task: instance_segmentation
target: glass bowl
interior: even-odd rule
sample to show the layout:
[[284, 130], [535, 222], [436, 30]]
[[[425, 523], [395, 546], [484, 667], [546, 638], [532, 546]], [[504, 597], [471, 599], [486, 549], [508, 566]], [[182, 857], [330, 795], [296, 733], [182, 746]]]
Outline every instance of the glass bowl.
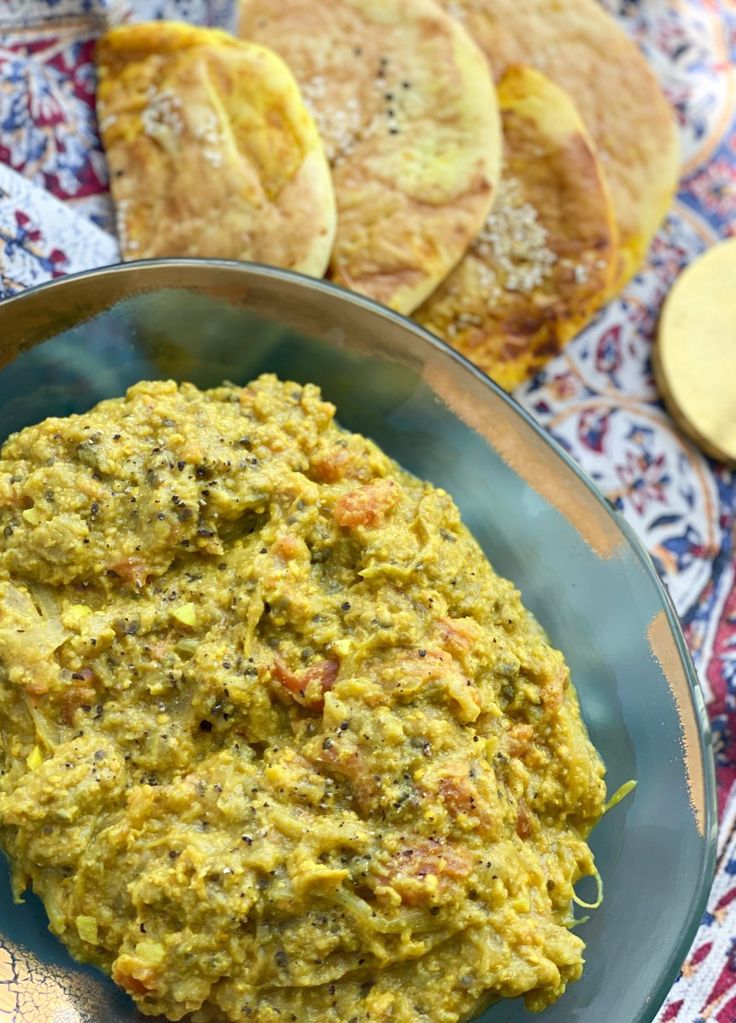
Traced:
[[[585, 975], [543, 1017], [546, 1023], [651, 1022], [675, 978], [700, 921], [713, 874], [716, 830], [713, 762], [704, 703], [673, 609], [648, 556], [626, 525], [579, 469], [512, 399], [443, 343], [395, 313], [327, 283], [268, 268], [216, 261], [171, 260], [122, 265], [63, 279], [13, 297], [0, 305], [0, 437], [45, 417], [78, 412], [144, 378], [175, 378], [206, 387], [228, 380], [244, 382], [265, 371], [320, 385], [345, 427], [368, 435], [406, 468], [450, 491], [497, 571], [512, 579], [571, 667], [589, 730], [607, 765], [609, 792], [631, 777], [638, 780], [636, 791], [604, 817], [591, 838], [604, 885], [604, 903], [579, 930], [587, 944]], [[4, 864], [0, 872], [0, 1016], [5, 1023], [126, 1023], [140, 1019], [126, 997], [96, 971], [76, 964], [47, 930], [45, 914], [33, 895], [21, 906], [12, 906]], [[483, 1023], [520, 1023], [533, 1019], [518, 1001], [498, 1002], [481, 1017]]]

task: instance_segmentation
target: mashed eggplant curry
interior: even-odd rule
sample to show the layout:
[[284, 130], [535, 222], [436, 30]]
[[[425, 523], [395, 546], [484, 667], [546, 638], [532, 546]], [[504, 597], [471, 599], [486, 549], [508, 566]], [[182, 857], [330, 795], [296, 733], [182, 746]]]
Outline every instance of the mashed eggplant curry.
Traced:
[[551, 648], [512, 585], [494, 573], [446, 492], [405, 473], [370, 441], [339, 428], [318, 389], [265, 376], [245, 387], [225, 386], [204, 392], [189, 384], [144, 383], [82, 415], [47, 420], [9, 438], [0, 457], [0, 841], [11, 859], [16, 897], [30, 885], [44, 902], [52, 929], [79, 959], [98, 965], [132, 996], [142, 1011], [176, 1020], [323, 1023], [455, 1023], [492, 998], [525, 995], [529, 1008], [543, 1009], [581, 974], [583, 941], [571, 931], [573, 883], [596, 870], [585, 838], [604, 809], [603, 766], [586, 733], [563, 656]]

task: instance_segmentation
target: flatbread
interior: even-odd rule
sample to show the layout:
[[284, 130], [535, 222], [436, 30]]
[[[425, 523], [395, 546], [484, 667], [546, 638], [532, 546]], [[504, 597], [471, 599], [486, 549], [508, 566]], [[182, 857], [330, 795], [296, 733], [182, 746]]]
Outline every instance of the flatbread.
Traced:
[[117, 27], [98, 42], [98, 111], [102, 139], [109, 163], [111, 190], [116, 208], [121, 248], [124, 259], [163, 256], [196, 256], [252, 260], [323, 276], [334, 239], [336, 211], [329, 170], [317, 128], [302, 102], [296, 82], [280, 57], [262, 47], [240, 41], [223, 32], [172, 22], [151, 22]]
[[456, 264], [484, 222], [493, 200], [499, 172], [500, 132], [494, 88], [485, 59], [464, 30], [431, 0], [302, 0], [241, 0], [240, 35], [275, 49], [291, 67], [321, 131], [331, 165], [338, 207], [338, 229], [329, 272], [332, 280], [407, 314], [417, 307]]
[[543, 72], [570, 94], [599, 152], [607, 176], [621, 236], [621, 264], [615, 287], [621, 287], [641, 266], [652, 238], [672, 202], [679, 174], [679, 149], [673, 113], [641, 51], [595, 0], [442, 0], [445, 7], [458, 17], [488, 56], [497, 79], [512, 65], [527, 64]]
[[617, 232], [610, 195], [594, 147], [570, 98], [546, 76], [527, 67], [509, 70], [498, 86], [504, 141], [504, 162], [497, 201], [475, 243], [456, 269], [414, 315], [417, 321], [443, 338], [507, 389], [512, 389], [544, 363], [586, 324], [605, 299], [618, 268]]

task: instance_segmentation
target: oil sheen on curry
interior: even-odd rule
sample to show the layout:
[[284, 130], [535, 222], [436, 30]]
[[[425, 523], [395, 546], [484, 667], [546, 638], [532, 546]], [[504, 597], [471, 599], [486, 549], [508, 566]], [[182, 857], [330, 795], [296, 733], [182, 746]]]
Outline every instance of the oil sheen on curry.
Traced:
[[52, 929], [78, 959], [101, 966], [146, 1014], [236, 1023], [451, 1023], [472, 1017], [488, 1000], [524, 995], [529, 1008], [542, 1010], [582, 974], [583, 941], [572, 929], [573, 884], [596, 870], [586, 838], [605, 807], [604, 768], [587, 735], [566, 664], [524, 607], [513, 585], [495, 574], [446, 492], [407, 474], [369, 440], [339, 428], [318, 389], [264, 376], [250, 384], [201, 391], [191, 384], [145, 382], [81, 415], [48, 419], [7, 439], [0, 460], [0, 839], [12, 862], [15, 896], [31, 887], [44, 902]]

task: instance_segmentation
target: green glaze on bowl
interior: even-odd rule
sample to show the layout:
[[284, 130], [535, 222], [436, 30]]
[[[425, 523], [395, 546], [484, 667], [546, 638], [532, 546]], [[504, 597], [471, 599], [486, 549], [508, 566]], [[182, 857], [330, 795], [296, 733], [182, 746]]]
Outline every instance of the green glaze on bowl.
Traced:
[[[650, 1023], [672, 985], [701, 919], [713, 874], [716, 828], [714, 773], [707, 721], [701, 693], [673, 609], [648, 557], [630, 530], [576, 466], [507, 395], [444, 344], [396, 314], [331, 285], [269, 268], [213, 261], [175, 260], [130, 264], [71, 277], [16, 296], [0, 305], [0, 437], [45, 417], [83, 411], [102, 398], [118, 395], [140, 378], [176, 378], [208, 387], [227, 379], [243, 383], [265, 370], [320, 385], [346, 427], [367, 434], [408, 469], [449, 490], [497, 571], [516, 581], [527, 604], [568, 659], [592, 737], [607, 763], [610, 792], [632, 776], [640, 782], [634, 793], [607, 815], [594, 832], [592, 843], [604, 884], [605, 902], [579, 930], [587, 944], [586, 974], [541, 1018], [548, 1023]], [[0, 1023], [129, 1023], [140, 1018], [126, 997], [94, 970], [76, 965], [47, 930], [44, 911], [32, 895], [23, 906], [12, 906], [5, 869], [0, 870]], [[481, 1016], [482, 1023], [529, 1023], [533, 1018], [517, 1001], [496, 1003]]]

